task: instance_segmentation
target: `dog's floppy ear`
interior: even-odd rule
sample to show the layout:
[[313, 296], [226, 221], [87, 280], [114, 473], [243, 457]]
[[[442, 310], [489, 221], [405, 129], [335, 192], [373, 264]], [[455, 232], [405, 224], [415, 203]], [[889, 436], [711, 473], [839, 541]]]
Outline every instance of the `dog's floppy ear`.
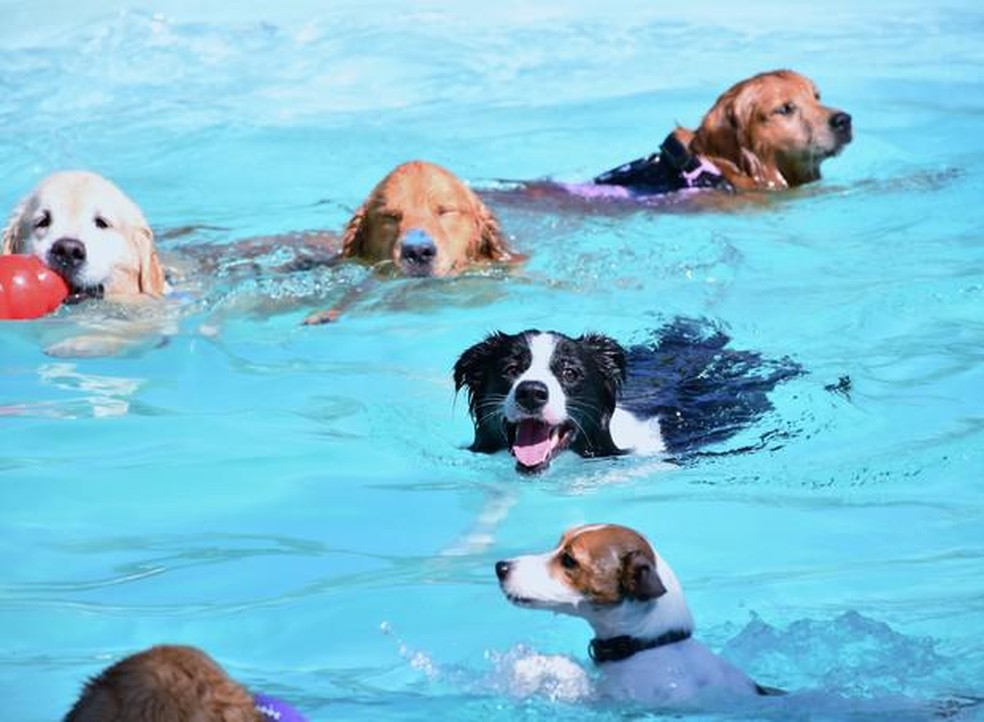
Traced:
[[752, 122], [756, 111], [754, 87], [740, 83], [724, 93], [705, 116], [690, 143], [691, 151], [711, 158], [725, 176], [734, 186], [744, 189], [767, 188], [783, 188], [789, 186], [772, 159], [762, 157], [762, 152], [753, 136]]
[[620, 575], [620, 590], [623, 597], [640, 601], [646, 601], [659, 598], [668, 592], [660, 579], [653, 562], [649, 557], [638, 550], [628, 553], [622, 560], [622, 565]]
[[346, 257], [358, 257], [362, 255], [364, 251], [364, 245], [367, 232], [367, 204], [363, 203], [355, 212], [345, 227], [342, 237], [342, 255]]
[[139, 268], [138, 281], [140, 293], [146, 294], [155, 297], [160, 297], [164, 295], [165, 287], [165, 273], [154, 245], [154, 233], [148, 225], [141, 225], [134, 229], [134, 237], [139, 249]]
[[508, 338], [506, 334], [497, 331], [489, 335], [482, 341], [465, 350], [455, 364], [453, 373], [456, 393], [467, 386], [470, 400], [474, 398], [475, 393], [483, 386], [489, 360], [497, 354], [502, 345]]
[[694, 152], [717, 159], [727, 160], [738, 167], [741, 154], [741, 145], [739, 135], [739, 123], [736, 106], [736, 95], [733, 88], [722, 95], [705, 115], [690, 144], [690, 149]]
[[590, 333], [577, 338], [577, 342], [590, 350], [597, 362], [600, 370], [613, 393], [617, 392], [625, 378], [626, 372], [626, 357], [624, 349], [617, 341], [605, 335]]
[[477, 219], [479, 224], [480, 239], [479, 258], [499, 262], [514, 260], [514, 255], [509, 247], [498, 220], [494, 214], [476, 194], [475, 198]]
[[7, 255], [21, 252], [23, 217], [24, 211], [26, 206], [26, 202], [21, 202], [13, 210], [3, 231], [2, 238], [2, 245], [0, 245], [0, 253]]

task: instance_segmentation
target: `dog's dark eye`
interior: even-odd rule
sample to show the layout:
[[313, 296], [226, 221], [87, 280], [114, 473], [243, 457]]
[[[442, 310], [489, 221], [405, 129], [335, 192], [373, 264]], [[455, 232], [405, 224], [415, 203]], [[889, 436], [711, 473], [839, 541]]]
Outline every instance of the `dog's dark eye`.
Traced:
[[775, 110], [775, 113], [785, 116], [792, 114], [796, 109], [796, 105], [790, 102], [787, 102]]
[[568, 552], [564, 552], [560, 558], [560, 562], [562, 566], [566, 569], [571, 570], [578, 568], [579, 564], [577, 560]]
[[438, 207], [438, 215], [445, 216], [459, 213], [458, 208], [446, 206]]
[[568, 383], [574, 383], [581, 378], [581, 373], [579, 369], [571, 366], [567, 366], [562, 369], [561, 374], [564, 381]]
[[94, 223], [97, 229], [105, 229], [110, 228], [111, 225], [107, 219], [100, 215], [96, 215], [94, 219]]
[[519, 363], [515, 361], [508, 361], [503, 364], [502, 370], [504, 374], [509, 377], [513, 377], [518, 375], [521, 371]]
[[44, 211], [41, 216], [35, 219], [32, 226], [36, 229], [41, 229], [48, 228], [51, 223], [51, 216], [48, 211]]

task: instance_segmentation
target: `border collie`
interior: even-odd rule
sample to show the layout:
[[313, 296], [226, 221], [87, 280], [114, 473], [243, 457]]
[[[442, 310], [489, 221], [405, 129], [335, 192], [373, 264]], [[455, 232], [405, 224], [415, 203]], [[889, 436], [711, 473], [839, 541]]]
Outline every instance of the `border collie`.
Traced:
[[596, 635], [589, 647], [590, 656], [603, 672], [599, 689], [603, 696], [649, 703], [679, 703], [725, 697], [784, 694], [779, 690], [760, 686], [739, 669], [693, 638], [694, 623], [680, 584], [669, 565], [638, 532], [626, 527], [610, 524], [592, 524], [566, 530], [555, 549], [543, 554], [521, 556], [494, 564], [502, 592], [514, 605], [582, 617], [591, 625]]
[[456, 391], [466, 388], [475, 431], [470, 450], [490, 454], [507, 448], [515, 458], [518, 472], [533, 473], [544, 471], [556, 455], [567, 448], [584, 457], [605, 457], [630, 453], [681, 456], [695, 451], [698, 447], [728, 438], [772, 408], [766, 395], [777, 383], [802, 373], [801, 367], [787, 359], [771, 363], [755, 353], [724, 349], [729, 340], [721, 330], [706, 322], [680, 319], [661, 330], [655, 343], [626, 349], [606, 335], [588, 334], [575, 338], [553, 331], [528, 330], [517, 334], [495, 332], [462, 353], [453, 369]]

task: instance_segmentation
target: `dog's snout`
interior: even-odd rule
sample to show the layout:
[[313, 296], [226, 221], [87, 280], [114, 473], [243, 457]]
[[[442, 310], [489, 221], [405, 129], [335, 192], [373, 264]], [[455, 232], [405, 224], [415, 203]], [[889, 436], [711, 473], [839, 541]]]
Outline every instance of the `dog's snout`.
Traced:
[[52, 246], [49, 252], [50, 258], [54, 265], [59, 266], [64, 269], [75, 269], [82, 265], [86, 259], [86, 248], [83, 242], [74, 238], [59, 238]]
[[496, 575], [500, 582], [505, 581], [509, 575], [512, 567], [511, 563], [507, 561], [498, 561], [495, 565], [495, 569]]
[[437, 248], [431, 236], [424, 231], [417, 229], [411, 229], [401, 242], [401, 259], [405, 262], [418, 266], [428, 266], [432, 264], [437, 254]]
[[841, 134], [850, 134], [852, 127], [852, 119], [851, 115], [845, 112], [835, 112], [830, 119], [830, 125], [833, 130]]
[[545, 406], [549, 400], [549, 390], [544, 382], [533, 380], [522, 381], [515, 389], [515, 399], [517, 404], [525, 410], [531, 412], [539, 410]]

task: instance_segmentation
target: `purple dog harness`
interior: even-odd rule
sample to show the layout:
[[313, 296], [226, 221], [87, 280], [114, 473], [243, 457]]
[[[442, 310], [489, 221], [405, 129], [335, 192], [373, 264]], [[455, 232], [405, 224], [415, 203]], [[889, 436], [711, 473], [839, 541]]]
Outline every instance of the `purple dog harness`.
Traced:
[[283, 701], [267, 695], [261, 694], [254, 694], [253, 697], [255, 708], [263, 716], [264, 720], [271, 722], [307, 722], [306, 718], [290, 705]]

